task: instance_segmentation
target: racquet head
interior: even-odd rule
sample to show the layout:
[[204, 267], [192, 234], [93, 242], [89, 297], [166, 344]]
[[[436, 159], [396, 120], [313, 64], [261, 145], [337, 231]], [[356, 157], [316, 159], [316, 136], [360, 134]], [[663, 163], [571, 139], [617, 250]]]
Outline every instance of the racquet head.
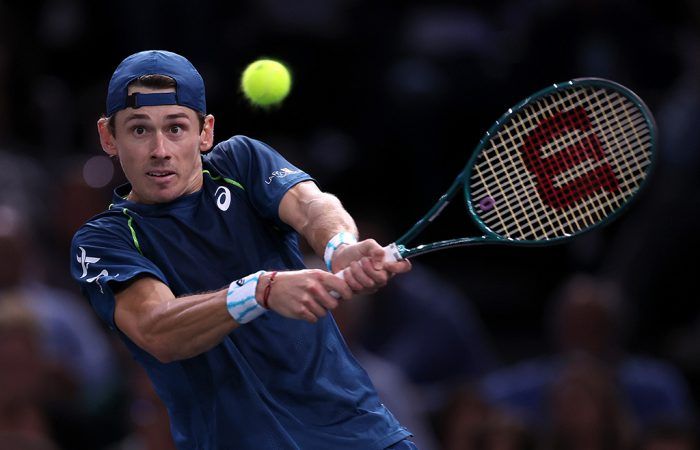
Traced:
[[547, 244], [578, 235], [612, 220], [628, 205], [646, 182], [653, 164], [657, 137], [653, 116], [642, 100], [627, 88], [608, 80], [586, 78], [553, 85], [524, 100], [501, 117], [483, 137], [463, 173], [464, 189], [467, 207], [488, 240], [497, 240], [520, 244]]

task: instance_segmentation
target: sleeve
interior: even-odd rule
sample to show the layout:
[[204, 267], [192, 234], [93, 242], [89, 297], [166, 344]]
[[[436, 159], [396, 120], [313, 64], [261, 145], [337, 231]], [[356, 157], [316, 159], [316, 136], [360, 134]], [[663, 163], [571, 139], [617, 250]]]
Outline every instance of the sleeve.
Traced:
[[290, 188], [302, 181], [315, 181], [311, 176], [291, 163], [275, 150], [263, 142], [243, 136], [235, 136], [230, 139], [221, 143], [212, 151], [210, 160], [225, 177], [229, 176], [241, 184], [248, 199], [260, 216], [272, 220], [279, 225], [285, 225], [279, 218], [279, 204], [286, 193]]
[[84, 296], [88, 299], [100, 318], [112, 329], [117, 329], [114, 319], [115, 302], [113, 288], [114, 283], [122, 283], [144, 274], [151, 275], [167, 284], [166, 278], [159, 268], [139, 252], [128, 235], [126, 227], [111, 223], [88, 223], [77, 232], [73, 239], [71, 247], [71, 262], [70, 266], [71, 276], [77, 281]]

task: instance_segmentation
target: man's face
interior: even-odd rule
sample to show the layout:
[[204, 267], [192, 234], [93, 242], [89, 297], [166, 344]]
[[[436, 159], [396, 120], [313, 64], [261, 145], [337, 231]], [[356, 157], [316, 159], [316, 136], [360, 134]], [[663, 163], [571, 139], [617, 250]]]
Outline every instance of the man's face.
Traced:
[[[149, 204], [170, 202], [183, 195], [195, 192], [202, 187], [202, 169], [200, 152], [208, 150], [211, 146], [213, 138], [213, 116], [206, 116], [204, 130], [200, 131], [198, 115], [192, 109], [178, 105], [143, 106], [137, 109], [127, 108], [116, 113], [114, 119], [114, 134], [104, 135], [109, 132], [106, 126], [106, 121], [98, 125], [103, 147], [108, 154], [118, 156], [126, 177], [132, 185], [132, 191], [129, 195], [129, 199], [136, 202]], [[172, 88], [155, 90], [142, 87], [129, 87], [129, 95], [133, 92], [151, 93], [156, 92], [173, 92]]]

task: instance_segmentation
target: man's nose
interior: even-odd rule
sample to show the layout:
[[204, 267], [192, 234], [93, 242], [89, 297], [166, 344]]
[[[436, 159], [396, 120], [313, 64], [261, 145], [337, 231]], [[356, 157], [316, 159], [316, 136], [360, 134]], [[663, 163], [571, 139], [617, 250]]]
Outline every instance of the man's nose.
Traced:
[[166, 147], [166, 139], [164, 135], [161, 131], [155, 133], [152, 150], [151, 151], [151, 157], [159, 159], [166, 159], [170, 158], [170, 154]]

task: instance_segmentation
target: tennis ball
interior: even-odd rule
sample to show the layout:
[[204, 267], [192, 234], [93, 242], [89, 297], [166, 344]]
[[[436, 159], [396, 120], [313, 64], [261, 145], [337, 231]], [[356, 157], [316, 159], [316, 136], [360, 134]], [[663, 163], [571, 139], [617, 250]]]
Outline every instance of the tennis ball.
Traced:
[[291, 85], [291, 76], [287, 68], [281, 63], [277, 61], [269, 59], [260, 59], [247, 66], [242, 75], [241, 80], [241, 88], [245, 96], [253, 105], [265, 107], [271, 106], [280, 103], [288, 95]]

